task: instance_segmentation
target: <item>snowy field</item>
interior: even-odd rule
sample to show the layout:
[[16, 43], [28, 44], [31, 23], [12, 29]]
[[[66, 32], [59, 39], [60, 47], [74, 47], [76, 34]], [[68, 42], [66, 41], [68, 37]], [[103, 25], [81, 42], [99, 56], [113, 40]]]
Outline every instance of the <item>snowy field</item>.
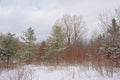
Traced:
[[86, 68], [77, 66], [60, 66], [62, 67], [58, 66], [55, 67], [51, 66], [39, 66], [30, 65], [22, 67], [12, 70], [1, 70], [0, 73], [0, 80], [120, 80], [120, 72], [116, 73], [115, 71], [113, 74], [113, 78], [112, 76], [102, 75], [97, 71], [93, 69], [89, 68], [90, 69]]

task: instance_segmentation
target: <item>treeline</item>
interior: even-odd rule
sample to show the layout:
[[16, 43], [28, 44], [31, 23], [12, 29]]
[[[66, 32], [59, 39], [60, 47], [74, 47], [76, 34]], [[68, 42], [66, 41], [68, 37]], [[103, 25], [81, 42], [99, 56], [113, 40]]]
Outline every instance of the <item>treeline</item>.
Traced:
[[120, 9], [117, 9], [113, 15], [112, 17], [107, 17], [107, 15], [101, 15], [100, 18], [99, 22], [100, 22], [99, 28], [100, 30], [98, 31], [99, 35], [93, 34], [93, 36], [89, 42], [89, 43], [83, 40], [85, 39], [82, 39], [86, 36], [87, 30], [86, 28], [84, 18], [83, 20], [82, 16], [78, 16], [74, 15], [75, 16], [65, 15], [56, 21], [52, 28], [51, 34], [46, 41], [40, 42], [41, 43], [36, 42], [36, 38], [34, 29], [31, 27], [29, 28], [24, 32], [22, 37], [16, 36], [17, 35], [11, 33], [5, 34], [0, 33], [0, 63], [6, 62], [9, 63], [28, 63], [26, 64], [35, 63], [42, 63], [51, 64], [56, 63], [57, 65], [61, 63], [61, 64], [65, 63], [72, 64], [83, 64], [97, 66], [107, 66], [120, 67]]
[[9, 33], [5, 34], [2, 34], [1, 32], [0, 39], [0, 61], [3, 62], [8, 62], [6, 63], [13, 62], [23, 62], [27, 61], [29, 64], [31, 59], [32, 60], [33, 57], [37, 47], [35, 43], [34, 43], [36, 39], [35, 34], [34, 36], [34, 31], [31, 27], [29, 28], [28, 28], [26, 32], [23, 32], [23, 36], [21, 37], [16, 36], [16, 34]]

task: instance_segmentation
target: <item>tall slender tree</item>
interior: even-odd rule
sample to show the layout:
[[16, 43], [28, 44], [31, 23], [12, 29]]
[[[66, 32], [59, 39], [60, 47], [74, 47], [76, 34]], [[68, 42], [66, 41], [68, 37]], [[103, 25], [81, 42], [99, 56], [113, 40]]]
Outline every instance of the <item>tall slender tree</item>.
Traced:
[[24, 32], [22, 37], [20, 38], [26, 43], [27, 47], [28, 55], [29, 61], [31, 59], [34, 52], [35, 47], [34, 42], [36, 41], [36, 37], [34, 31], [35, 30], [31, 28], [33, 27], [29, 27], [26, 32]]
[[58, 62], [60, 59], [61, 61], [64, 54], [64, 52], [66, 48], [65, 41], [64, 43], [65, 38], [63, 30], [60, 25], [59, 27], [57, 24], [55, 24], [52, 29], [52, 31], [51, 35], [48, 39], [48, 52], [47, 57], [51, 59], [52, 57], [52, 60], [56, 60], [56, 61], [58, 65]]
[[51, 50], [54, 52], [59, 51], [64, 48], [65, 48], [65, 43], [64, 42], [65, 38], [62, 28], [60, 26], [54, 25], [53, 28], [53, 30], [50, 37], [49, 37], [48, 41], [50, 48], [53, 48]]

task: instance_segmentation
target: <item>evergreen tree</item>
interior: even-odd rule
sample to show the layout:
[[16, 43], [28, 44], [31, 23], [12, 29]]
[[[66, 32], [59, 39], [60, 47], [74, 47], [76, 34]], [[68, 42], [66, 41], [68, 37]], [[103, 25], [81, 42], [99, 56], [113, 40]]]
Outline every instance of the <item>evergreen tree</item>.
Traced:
[[101, 47], [100, 48], [102, 52], [103, 53], [108, 57], [112, 59], [113, 60], [117, 61], [120, 60], [120, 27], [117, 23], [115, 19], [112, 19], [112, 24], [108, 27], [107, 32], [107, 34], [104, 34], [104, 35], [101, 40]]
[[62, 28], [59, 26], [54, 26], [53, 29], [53, 33], [52, 31], [51, 37], [49, 37], [50, 46], [53, 50], [54, 51], [59, 51], [60, 49], [65, 47], [64, 42], [65, 37], [63, 31], [62, 33]]
[[30, 28], [28, 28], [26, 32], [22, 33], [25, 34], [20, 38], [26, 43], [27, 47], [27, 50], [26, 48], [27, 52], [27, 55], [30, 61], [30, 59], [34, 56], [32, 56], [35, 50], [35, 44], [34, 43], [36, 39], [34, 31], [31, 26]]
[[17, 43], [18, 39], [16, 37], [15, 39], [15, 34], [8, 33], [4, 40], [3, 39], [3, 44], [6, 50], [5, 56], [7, 57], [7, 60], [9, 63], [10, 57], [16, 56], [14, 55], [16, 54], [18, 49], [16, 48], [18, 47]]
[[51, 35], [48, 40], [48, 52], [49, 56], [47, 57], [51, 57], [51, 55], [54, 59], [56, 55], [58, 58], [58, 54], [60, 58], [60, 54], [61, 56], [64, 51], [65, 51], [66, 47], [65, 43], [64, 42], [65, 38], [62, 28], [60, 26], [54, 25], [52, 31]]

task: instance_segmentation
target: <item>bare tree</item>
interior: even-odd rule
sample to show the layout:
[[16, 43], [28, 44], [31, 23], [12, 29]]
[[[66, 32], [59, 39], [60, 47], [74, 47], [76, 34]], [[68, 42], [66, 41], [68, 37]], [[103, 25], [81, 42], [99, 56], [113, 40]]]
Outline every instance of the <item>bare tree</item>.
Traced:
[[73, 43], [77, 44], [79, 41], [83, 36], [85, 28], [84, 27], [85, 25], [82, 17], [80, 16], [73, 16], [73, 37], [72, 35], [73, 39]]
[[70, 45], [71, 43], [71, 38], [73, 33], [72, 30], [73, 30], [72, 27], [72, 21], [71, 16], [67, 15], [64, 15], [61, 20], [62, 26], [66, 35], [67, 45]]
[[111, 17], [113, 16], [110, 14], [100, 14], [98, 18], [98, 23], [99, 21], [98, 25], [99, 23], [99, 28], [101, 33], [105, 33], [106, 34], [108, 28], [110, 23], [111, 23], [111, 19], [115, 17]]
[[65, 15], [59, 20], [59, 24], [63, 27], [65, 33], [67, 45], [69, 45], [73, 43], [74, 44], [75, 42], [75, 44], [79, 42], [80, 38], [82, 37], [85, 32], [85, 26], [84, 28], [85, 24], [85, 23], [82, 17], [83, 16], [78, 16], [74, 15], [74, 16]]
[[120, 26], [120, 8], [117, 8], [115, 11], [116, 18]]

